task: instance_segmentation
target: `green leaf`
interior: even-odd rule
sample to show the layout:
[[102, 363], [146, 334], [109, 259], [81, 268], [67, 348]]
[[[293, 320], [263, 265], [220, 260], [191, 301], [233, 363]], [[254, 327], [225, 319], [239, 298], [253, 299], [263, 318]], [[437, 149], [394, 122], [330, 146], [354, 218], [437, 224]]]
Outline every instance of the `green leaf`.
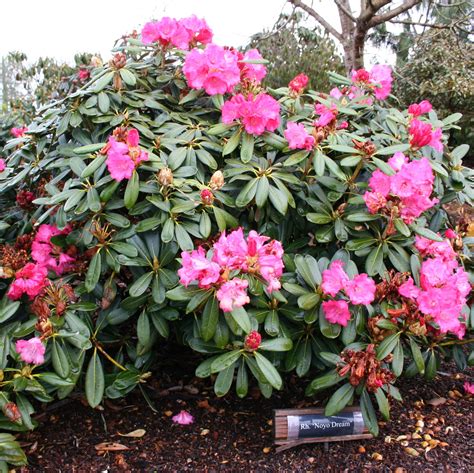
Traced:
[[97, 284], [99, 280], [101, 272], [101, 255], [99, 250], [92, 258], [89, 264], [85, 280], [85, 287], [88, 293], [89, 292], [93, 291]]
[[372, 435], [377, 436], [379, 432], [379, 428], [378, 426], [376, 414], [371, 400], [369, 394], [365, 388], [362, 392], [360, 400], [361, 409], [364, 421], [365, 424], [369, 431]]
[[147, 272], [141, 276], [131, 285], [129, 289], [129, 293], [131, 297], [138, 297], [146, 291], [150, 285], [154, 274], [154, 272]]
[[375, 397], [381, 413], [385, 420], [389, 421], [390, 419], [390, 409], [388, 401], [382, 389], [379, 388], [375, 393]]
[[399, 377], [403, 371], [404, 361], [404, 354], [402, 345], [399, 340], [393, 352], [392, 370], [395, 375], [395, 376]]
[[231, 387], [233, 380], [235, 369], [235, 363], [227, 368], [219, 372], [218, 376], [216, 378], [214, 386], [214, 391], [217, 396], [221, 397], [227, 394]]
[[192, 240], [188, 233], [183, 226], [183, 225], [177, 223], [175, 226], [175, 234], [176, 240], [181, 250], [185, 251], [189, 251], [193, 249], [194, 245]]
[[379, 245], [371, 251], [367, 257], [365, 265], [366, 271], [369, 276], [373, 276], [381, 272], [383, 263], [383, 245]]
[[431, 240], [440, 242], [444, 240], [441, 236], [427, 228], [418, 226], [412, 226], [413, 229], [415, 233], [426, 238]]
[[423, 375], [425, 372], [425, 362], [422, 355], [420, 348], [413, 338], [409, 337], [411, 351], [413, 356], [413, 358], [418, 369], [418, 372]]
[[94, 350], [94, 353], [89, 362], [85, 379], [85, 390], [86, 398], [90, 406], [94, 408], [98, 406], [102, 400], [105, 387], [105, 383], [103, 369], [101, 361], [97, 353], [97, 350]]
[[377, 359], [382, 360], [388, 356], [392, 352], [399, 341], [400, 333], [397, 333], [390, 335], [383, 340], [377, 348]]
[[211, 365], [210, 369], [211, 373], [216, 373], [226, 369], [233, 365], [240, 357], [242, 354], [242, 350], [234, 350], [225, 353], [215, 358]]
[[241, 155], [241, 160], [245, 163], [246, 163], [250, 162], [253, 156], [254, 144], [254, 136], [246, 132], [243, 132], [242, 137]]
[[104, 114], [105, 114], [109, 111], [110, 105], [110, 100], [107, 94], [101, 91], [98, 95], [98, 106], [100, 111]]
[[229, 313], [233, 319], [238, 325], [245, 333], [249, 333], [250, 332], [252, 327], [251, 324], [248, 314], [244, 308], [242, 307], [238, 307], [240, 308], [236, 308]]
[[94, 92], [99, 92], [103, 89], [111, 82], [115, 72], [114, 71], [110, 71], [110, 72], [105, 73], [102, 77], [97, 80], [94, 85]]
[[[74, 148], [73, 151], [76, 154], [88, 154], [93, 153], [103, 148], [106, 144], [107, 143], [97, 143], [95, 144], [91, 144]], [[105, 161], [105, 156], [104, 159]]]
[[239, 398], [243, 398], [247, 395], [248, 391], [248, 374], [245, 363], [243, 359], [239, 365], [236, 380], [236, 392]]
[[344, 409], [344, 408], [351, 400], [353, 396], [355, 389], [351, 384], [347, 383], [342, 386], [332, 395], [325, 408], [325, 416], [331, 416], [335, 415]]
[[293, 346], [291, 339], [287, 338], [274, 338], [276, 339], [266, 340], [261, 343], [259, 347], [260, 350], [282, 352], [291, 350]]
[[70, 374], [71, 368], [68, 358], [64, 350], [58, 341], [53, 337], [52, 350], [52, 361], [53, 367], [56, 372], [59, 376], [63, 378], [67, 378]]
[[316, 378], [307, 386], [306, 391], [306, 396], [311, 396], [319, 392], [337, 384], [343, 380], [344, 378], [341, 377], [335, 369], [328, 372], [323, 375]]
[[134, 74], [130, 70], [123, 68], [121, 69], [120, 70], [120, 75], [123, 80], [126, 84], [130, 86], [134, 86], [136, 83], [136, 78]]
[[139, 178], [138, 174], [136, 170], [134, 170], [130, 179], [127, 184], [125, 191], [124, 199], [125, 207], [130, 210], [135, 204], [138, 198], [139, 192]]
[[210, 297], [207, 301], [203, 311], [201, 322], [201, 335], [202, 339], [206, 342], [212, 339], [216, 331], [217, 326], [219, 318], [219, 311], [218, 302], [216, 297]]
[[2, 323], [6, 321], [12, 317], [16, 312], [20, 306], [20, 301], [12, 301], [7, 297], [5, 295], [0, 303], [0, 323]]
[[406, 143], [405, 144], [401, 144], [389, 146], [388, 147], [379, 149], [375, 154], [378, 155], [392, 155], [397, 152], [404, 152], [410, 149], [410, 144]]
[[256, 178], [251, 180], [246, 184], [237, 197], [235, 202], [238, 207], [245, 207], [255, 196], [259, 179]]
[[137, 334], [138, 340], [141, 345], [146, 346], [150, 343], [151, 333], [150, 321], [148, 315], [145, 311], [142, 311], [137, 321]]
[[258, 352], [254, 352], [255, 360], [259, 369], [264, 377], [273, 388], [277, 389], [281, 389], [282, 385], [282, 380], [279, 373], [270, 361]]
[[269, 193], [270, 187], [268, 179], [266, 176], [261, 176], [258, 180], [257, 188], [255, 198], [256, 204], [258, 208], [262, 208], [265, 204], [267, 201]]
[[241, 129], [239, 128], [228, 140], [225, 144], [223, 148], [222, 155], [225, 156], [231, 153], [236, 149], [240, 142], [241, 134]]

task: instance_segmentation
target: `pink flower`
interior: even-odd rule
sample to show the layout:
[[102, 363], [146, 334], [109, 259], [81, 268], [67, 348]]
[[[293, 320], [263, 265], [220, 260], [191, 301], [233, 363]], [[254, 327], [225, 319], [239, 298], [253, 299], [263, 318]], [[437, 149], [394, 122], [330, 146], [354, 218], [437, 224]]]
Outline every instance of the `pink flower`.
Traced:
[[349, 127], [349, 123], [347, 121], [343, 121], [339, 123], [337, 127], [338, 130], [343, 129], [347, 129]]
[[351, 76], [352, 81], [355, 82], [361, 82], [368, 83], [370, 79], [370, 75], [368, 71], [362, 68], [358, 70], [352, 71]]
[[230, 312], [236, 308], [242, 307], [251, 301], [247, 294], [248, 281], [239, 278], [235, 278], [224, 283], [217, 292], [216, 295], [219, 302], [219, 307], [225, 312]]
[[182, 425], [188, 425], [193, 423], [194, 422], [194, 418], [191, 414], [184, 410], [181, 410], [180, 413], [172, 417], [172, 421], [175, 423]]
[[346, 301], [340, 300], [333, 300], [329, 301], [323, 301], [322, 306], [327, 321], [333, 324], [338, 324], [342, 326], [346, 326], [351, 317], [351, 315], [349, 311], [349, 307]]
[[386, 197], [390, 195], [399, 199], [398, 207], [402, 218], [405, 223], [411, 223], [423, 213], [437, 203], [438, 199], [429, 199], [433, 190], [434, 176], [429, 160], [425, 158], [408, 162], [405, 156], [401, 153], [395, 155], [391, 158], [389, 163], [393, 169], [397, 171], [394, 175], [389, 176], [378, 170], [374, 171], [373, 175], [369, 180], [369, 186], [371, 190], [365, 193], [363, 197], [365, 201], [370, 213], [376, 213], [388, 203]]
[[36, 337], [26, 340], [18, 340], [16, 343], [15, 348], [20, 357], [24, 362], [39, 365], [44, 363], [45, 346], [38, 337]]
[[240, 119], [247, 133], [255, 135], [260, 135], [266, 131], [273, 131], [279, 126], [280, 120], [280, 105], [276, 100], [267, 94], [263, 93], [259, 93], [256, 97], [251, 94], [246, 98], [241, 94], [236, 95], [230, 100], [225, 102], [222, 108], [222, 121], [227, 124], [231, 123], [235, 120]]
[[[389, 95], [391, 90], [392, 82], [391, 67], [384, 65], [374, 65], [370, 72], [364, 69], [360, 69], [352, 72], [351, 78], [354, 83], [360, 85], [362, 88], [369, 87], [374, 91], [375, 97], [379, 100], [385, 100]], [[358, 91], [353, 91], [353, 95], [357, 95]]]
[[413, 119], [410, 124], [409, 128], [410, 142], [411, 147], [416, 149], [421, 148], [428, 145], [432, 147], [436, 150], [440, 152], [443, 150], [443, 145], [441, 141], [442, 135], [441, 129], [433, 130], [432, 125], [428, 123], [421, 121], [417, 119]]
[[216, 263], [212, 262], [206, 258], [204, 248], [200, 247], [198, 249], [191, 252], [181, 252], [182, 266], [178, 271], [178, 275], [180, 276], [180, 281], [186, 288], [192, 281], [198, 281], [199, 288], [207, 288], [218, 281], [220, 277], [220, 266]]
[[191, 43], [196, 43], [207, 44], [212, 41], [213, 35], [212, 31], [205, 20], [197, 18], [196, 15], [191, 15], [190, 17], [179, 20], [180, 24], [187, 30]]
[[336, 260], [331, 263], [328, 269], [324, 270], [322, 276], [322, 282], [321, 287], [324, 294], [334, 297], [338, 292], [344, 288], [349, 279], [343, 268], [344, 263], [340, 260]]
[[423, 256], [431, 256], [435, 257], [439, 256], [446, 262], [451, 260], [456, 262], [457, 254], [453, 249], [451, 245], [447, 240], [440, 242], [431, 240], [417, 235], [415, 238], [415, 246], [421, 254]]
[[385, 100], [389, 95], [391, 90], [392, 82], [391, 67], [386, 65], [374, 65], [370, 72], [370, 79], [373, 84], [375, 84], [375, 90], [374, 88], [375, 97], [379, 100]]
[[139, 148], [139, 132], [135, 129], [128, 130], [126, 143], [119, 141], [118, 142], [114, 136], [109, 137], [109, 148], [107, 154], [106, 164], [112, 178], [119, 182], [125, 179], [130, 179], [133, 173], [133, 172], [140, 163], [148, 160], [148, 153]]
[[446, 238], [452, 239], [456, 239], [458, 236], [458, 234], [451, 229], [447, 228], [449, 229], [446, 229], [445, 234]]
[[245, 53], [239, 61], [239, 66], [241, 70], [241, 78], [258, 83], [260, 83], [263, 79], [267, 73], [266, 67], [262, 64], [254, 64], [241, 62], [247, 60], [259, 60], [263, 59], [260, 53], [257, 49], [251, 49]]
[[414, 300], [417, 298], [420, 293], [420, 289], [416, 286], [415, 285], [413, 279], [410, 277], [406, 282], [401, 285], [398, 289], [399, 294], [403, 296], [404, 297]]
[[43, 266], [31, 263], [27, 263], [22, 269], [16, 272], [15, 279], [11, 284], [7, 293], [7, 295], [10, 299], [15, 300], [20, 299], [23, 294], [27, 294], [31, 300], [38, 295], [48, 283], [47, 274], [47, 269]]
[[385, 197], [390, 193], [391, 183], [391, 177], [385, 174], [377, 168], [373, 173], [369, 181], [369, 185], [373, 192], [375, 192]]
[[244, 237], [242, 228], [239, 228], [226, 236], [225, 231], [221, 234], [218, 240], [214, 245], [213, 261], [219, 264], [221, 267], [233, 270], [240, 269], [244, 267], [246, 261], [248, 248]]
[[330, 96], [338, 100], [342, 97], [343, 97], [343, 93], [341, 92], [339, 88], [335, 87], [330, 91]]
[[407, 157], [401, 152], [396, 152], [388, 161], [388, 163], [392, 168], [395, 171], [400, 171], [404, 165], [408, 163], [409, 161], [408, 157]]
[[313, 149], [315, 142], [315, 138], [308, 134], [303, 124], [299, 124], [292, 122], [288, 122], [284, 135], [287, 140], [289, 144], [289, 149], [304, 149], [309, 150]]
[[162, 46], [167, 46], [171, 44], [182, 49], [188, 49], [190, 40], [191, 39], [187, 29], [179, 22], [173, 18], [163, 17], [161, 20], [152, 22], [146, 23], [142, 30], [142, 40], [144, 44], [150, 44], [158, 41]]
[[47, 269], [53, 271], [58, 275], [60, 275], [69, 269], [71, 264], [75, 259], [63, 252], [50, 241], [52, 237], [60, 235], [68, 235], [72, 229], [68, 226], [61, 230], [53, 225], [44, 224], [39, 227], [32, 244], [32, 249], [31, 254], [32, 258], [38, 265], [43, 266]]
[[432, 110], [432, 106], [430, 102], [428, 100], [424, 100], [419, 103], [419, 104], [415, 103], [411, 104], [408, 108], [408, 113], [412, 115], [413, 117], [417, 117], [423, 114], [427, 113]]
[[474, 395], [474, 383], [470, 383], [466, 381], [463, 385], [465, 392], [470, 395]]
[[80, 68], [78, 75], [80, 80], [83, 81], [87, 80], [90, 76], [90, 73], [88, 69], [84, 68]]
[[245, 338], [244, 344], [245, 348], [251, 351], [254, 351], [258, 349], [260, 345], [262, 338], [260, 333], [256, 331], [251, 331]]
[[19, 138], [23, 136], [28, 130], [29, 129], [25, 126], [23, 127], [13, 127], [10, 131], [12, 135], [16, 138]]
[[387, 204], [386, 198], [381, 194], [377, 192], [372, 192], [368, 191], [364, 193], [363, 198], [369, 211], [369, 213], [374, 214], [376, 213]]
[[223, 94], [227, 92], [232, 92], [234, 88], [240, 81], [240, 69], [238, 63], [238, 58], [235, 53], [214, 44], [208, 44], [204, 50], [194, 49], [187, 54], [183, 68], [188, 84], [192, 89], [200, 89], [204, 88], [208, 95]]
[[294, 92], [298, 94], [300, 94], [308, 84], [309, 80], [308, 76], [304, 73], [300, 73], [289, 82], [288, 87]]
[[366, 274], [359, 274], [352, 279], [346, 282], [344, 286], [344, 289], [352, 304], [362, 304], [366, 305], [372, 303], [375, 297], [375, 293], [376, 287], [374, 280]]
[[315, 112], [321, 116], [313, 123], [317, 127], [323, 127], [328, 125], [336, 119], [337, 109], [335, 105], [331, 106], [331, 108], [327, 108], [324, 104], [319, 103], [315, 105]]
[[6, 165], [5, 160], [0, 158], [0, 172], [2, 172], [6, 169]]

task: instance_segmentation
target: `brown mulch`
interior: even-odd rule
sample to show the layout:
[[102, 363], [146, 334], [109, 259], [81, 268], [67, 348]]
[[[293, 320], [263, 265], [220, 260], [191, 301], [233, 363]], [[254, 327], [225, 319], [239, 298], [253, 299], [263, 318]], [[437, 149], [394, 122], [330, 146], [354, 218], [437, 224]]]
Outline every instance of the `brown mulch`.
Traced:
[[[41, 423], [37, 430], [20, 438], [28, 455], [29, 466], [20, 470], [27, 472], [96, 472], [148, 471], [251, 472], [269, 471], [282, 472], [324, 471], [343, 472], [365, 471], [407, 472], [469, 472], [474, 464], [473, 410], [474, 399], [464, 395], [463, 382], [474, 374], [472, 368], [460, 375], [452, 364], [442, 368], [446, 372], [427, 384], [419, 378], [399, 380], [399, 385], [405, 403], [392, 402], [392, 421], [381, 424], [380, 436], [374, 440], [332, 443], [326, 452], [323, 444], [304, 445], [276, 454], [272, 445], [272, 409], [321, 405], [321, 401], [306, 399], [303, 393], [306, 382], [289, 377], [285, 391], [277, 393], [269, 400], [262, 398], [256, 389], [243, 401], [232, 393], [224, 398], [216, 398], [209, 380], [193, 378], [193, 362], [186, 360], [181, 366], [163, 368], [163, 375], [156, 374], [148, 384], [147, 391], [157, 412], [153, 412], [138, 391], [126, 399], [106, 401], [103, 408], [92, 410], [80, 399], [63, 401], [39, 416]], [[186, 408], [195, 418], [194, 424], [185, 426], [172, 424], [171, 416]], [[137, 430], [145, 430], [134, 434], [142, 437], [121, 436]], [[412, 438], [417, 426], [421, 426], [418, 435], [423, 438]], [[430, 440], [436, 447], [427, 451]], [[164, 373], [173, 373], [171, 378]], [[107, 448], [124, 449], [114, 451]]]

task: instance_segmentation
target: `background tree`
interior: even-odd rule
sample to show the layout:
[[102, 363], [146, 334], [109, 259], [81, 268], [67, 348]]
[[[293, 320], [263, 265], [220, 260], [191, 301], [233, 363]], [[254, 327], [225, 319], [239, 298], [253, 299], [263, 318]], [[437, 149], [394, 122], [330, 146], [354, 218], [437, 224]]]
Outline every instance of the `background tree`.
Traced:
[[364, 47], [370, 30], [395, 18], [411, 9], [416, 5], [420, 4], [422, 0], [404, 0], [402, 3], [395, 6], [395, 2], [388, 0], [361, 0], [360, 5], [360, 12], [357, 17], [349, 0], [334, 0], [338, 9], [340, 21], [340, 30], [331, 24], [319, 13], [314, 8], [300, 0], [288, 0], [295, 8], [299, 8], [303, 10], [313, 18], [331, 35], [342, 45], [344, 52], [344, 61], [347, 72], [364, 66]]
[[261, 53], [273, 66], [268, 72], [266, 79], [268, 85], [275, 88], [287, 83], [300, 72], [308, 75], [310, 79], [310, 87], [316, 90], [328, 90], [330, 84], [327, 73], [328, 69], [340, 73], [344, 72], [344, 65], [341, 57], [337, 51], [335, 42], [326, 34], [322, 34], [319, 29], [313, 30], [301, 25], [303, 15], [299, 12], [294, 12], [290, 15], [282, 14], [276, 23], [273, 31], [257, 33], [251, 39], [248, 48], [257, 48]]

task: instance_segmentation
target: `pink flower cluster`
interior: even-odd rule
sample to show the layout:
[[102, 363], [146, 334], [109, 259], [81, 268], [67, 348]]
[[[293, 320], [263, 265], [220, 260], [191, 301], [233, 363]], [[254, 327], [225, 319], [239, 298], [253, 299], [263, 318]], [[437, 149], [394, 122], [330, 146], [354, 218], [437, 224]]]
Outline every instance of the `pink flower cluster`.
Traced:
[[287, 122], [287, 127], [284, 133], [285, 138], [288, 142], [290, 149], [299, 149], [312, 150], [315, 144], [315, 138], [307, 132], [303, 124], [299, 124], [292, 122]]
[[389, 96], [392, 85], [391, 67], [386, 65], [374, 65], [370, 72], [364, 69], [360, 69], [352, 72], [352, 81], [356, 84], [365, 87], [369, 86], [373, 90], [375, 97], [379, 100], [384, 100]]
[[262, 81], [267, 72], [266, 67], [262, 64], [247, 63], [246, 61], [254, 61], [263, 59], [257, 48], [248, 51], [243, 54], [235, 50], [221, 47], [215, 44], [210, 44], [203, 50], [195, 48], [187, 54], [183, 68], [188, 84], [191, 88], [198, 89], [204, 88], [208, 95], [224, 94], [233, 92], [235, 86], [242, 81], [248, 81], [258, 84]]
[[25, 126], [23, 127], [15, 127], [11, 128], [10, 133], [11, 131], [12, 136], [16, 137], [14, 138], [19, 138], [23, 136], [28, 130], [29, 129]]
[[222, 108], [222, 119], [223, 123], [229, 124], [236, 120], [240, 120], [247, 133], [255, 135], [260, 135], [267, 131], [273, 131], [280, 125], [280, 105], [274, 98], [265, 93], [260, 93], [256, 96], [249, 94], [246, 98], [243, 94], [238, 94], [234, 96], [229, 100], [225, 102]]
[[466, 303], [471, 287], [466, 271], [458, 263], [457, 256], [448, 240], [438, 242], [417, 236], [415, 245], [422, 256], [426, 258], [421, 265], [420, 274], [420, 287], [416, 286], [412, 278], [399, 287], [400, 295], [415, 301], [420, 311], [427, 316], [431, 316], [440, 329], [441, 333], [452, 332], [462, 339], [466, 329], [465, 325], [461, 320], [462, 308]]
[[51, 242], [52, 237], [60, 235], [66, 235], [72, 230], [68, 227], [60, 231], [55, 225], [42, 224], [39, 228], [32, 243], [31, 252], [31, 256], [35, 263], [27, 263], [23, 268], [16, 272], [15, 279], [11, 284], [7, 293], [8, 297], [13, 300], [20, 299], [24, 293], [31, 299], [39, 295], [49, 282], [48, 277], [48, 269], [59, 275], [70, 269], [71, 264], [75, 259], [67, 254], [60, 251], [60, 248]]
[[243, 54], [239, 52], [236, 53], [238, 61], [239, 68], [241, 72], [241, 80], [247, 80], [255, 83], [260, 84], [263, 79], [266, 75], [267, 71], [266, 67], [262, 64], [258, 64], [248, 63], [244, 61], [258, 60], [262, 60], [263, 58], [260, 53], [257, 49], [252, 49], [247, 51]]
[[[363, 96], [367, 90], [372, 91], [378, 100], [384, 100], [389, 96], [392, 85], [391, 67], [384, 65], [374, 65], [370, 72], [364, 69], [360, 69], [352, 72], [351, 78], [354, 85], [350, 87], [345, 87], [342, 90], [336, 87], [330, 91], [330, 96], [338, 100], [343, 97], [347, 97], [351, 100], [358, 99]], [[371, 98], [363, 98], [361, 103], [371, 105], [373, 101]]]
[[396, 153], [388, 162], [396, 173], [390, 176], [379, 170], [374, 171], [369, 181], [369, 185], [371, 190], [366, 192], [363, 197], [370, 213], [376, 213], [386, 206], [389, 200], [393, 201], [397, 201], [398, 209], [401, 217], [405, 223], [411, 223], [424, 212], [437, 203], [438, 199], [429, 199], [433, 189], [434, 175], [428, 159], [424, 158], [409, 162], [407, 157], [400, 153]]
[[29, 363], [37, 365], [44, 363], [45, 346], [42, 342], [38, 337], [34, 337], [27, 340], [18, 340], [16, 343], [15, 348], [20, 357], [25, 363]]
[[[266, 236], [260, 235], [254, 231], [250, 231], [246, 240], [241, 227], [227, 235], [223, 232], [212, 248], [212, 257], [208, 258], [202, 246], [190, 252], [181, 252], [182, 266], [178, 271], [181, 283], [187, 287], [190, 283], [197, 281], [199, 287], [206, 289], [214, 286], [217, 290], [216, 294], [221, 309], [225, 312], [229, 312], [250, 302], [247, 292], [248, 281], [235, 276], [233, 271], [237, 271], [241, 274], [250, 274], [260, 278], [267, 283], [267, 290], [270, 292], [281, 289], [280, 278], [283, 272], [283, 249], [281, 243]], [[234, 277], [229, 279], [231, 271]]]
[[[344, 264], [341, 260], [336, 260], [331, 263], [329, 269], [323, 271], [323, 278], [321, 286], [323, 293], [330, 296], [335, 297], [340, 291], [344, 291], [352, 304], [357, 305], [367, 305], [374, 301], [376, 287], [375, 282], [365, 273], [357, 275], [351, 280], [343, 268]], [[351, 317], [347, 300], [330, 300], [322, 302], [322, 306], [327, 320], [331, 323], [346, 326]]]
[[39, 264], [27, 263], [23, 268], [16, 272], [15, 279], [11, 284], [6, 295], [12, 300], [20, 299], [23, 294], [27, 294], [31, 300], [38, 295], [46, 286], [48, 282], [47, 275], [47, 268]]
[[315, 106], [315, 111], [320, 117], [313, 123], [317, 127], [324, 127], [328, 125], [336, 120], [337, 112], [337, 107], [333, 103], [330, 108], [329, 108], [324, 105], [318, 102]]
[[61, 230], [53, 225], [44, 224], [39, 227], [32, 244], [32, 248], [31, 255], [33, 260], [39, 265], [60, 275], [69, 270], [74, 258], [67, 254], [59, 251], [59, 247], [50, 242], [52, 237], [62, 235], [68, 235], [72, 229], [68, 226]]
[[195, 48], [187, 54], [183, 68], [188, 84], [191, 88], [198, 89], [204, 88], [208, 95], [223, 94], [227, 92], [232, 92], [234, 88], [240, 81], [240, 70], [237, 56], [234, 51], [229, 50], [214, 44], [210, 44], [203, 50]]
[[413, 117], [417, 117], [424, 114], [429, 112], [432, 110], [432, 106], [430, 102], [428, 100], [424, 100], [419, 103], [415, 103], [411, 104], [408, 108], [408, 113]]
[[207, 44], [211, 42], [213, 35], [211, 30], [204, 19], [200, 19], [194, 15], [178, 20], [169, 17], [165, 17], [158, 21], [147, 22], [142, 29], [142, 40], [144, 44], [159, 43], [165, 47], [171, 45], [181, 49], [189, 49], [190, 46], [198, 43]]
[[421, 148], [425, 146], [430, 146], [439, 152], [443, 152], [442, 134], [441, 128], [433, 129], [432, 125], [415, 118], [411, 120], [409, 128], [410, 142], [411, 147], [417, 149]]
[[309, 79], [307, 75], [303, 73], [300, 73], [289, 82], [288, 86], [290, 90], [297, 94], [300, 94], [304, 89], [307, 85], [309, 81]]
[[6, 164], [5, 160], [0, 158], [0, 172], [3, 172], [6, 168]]
[[117, 141], [114, 136], [109, 137], [108, 143], [108, 147], [106, 164], [112, 178], [119, 182], [125, 179], [130, 179], [136, 167], [142, 162], [148, 160], [148, 153], [139, 148], [139, 134], [136, 129], [132, 129], [127, 132], [126, 142]]

